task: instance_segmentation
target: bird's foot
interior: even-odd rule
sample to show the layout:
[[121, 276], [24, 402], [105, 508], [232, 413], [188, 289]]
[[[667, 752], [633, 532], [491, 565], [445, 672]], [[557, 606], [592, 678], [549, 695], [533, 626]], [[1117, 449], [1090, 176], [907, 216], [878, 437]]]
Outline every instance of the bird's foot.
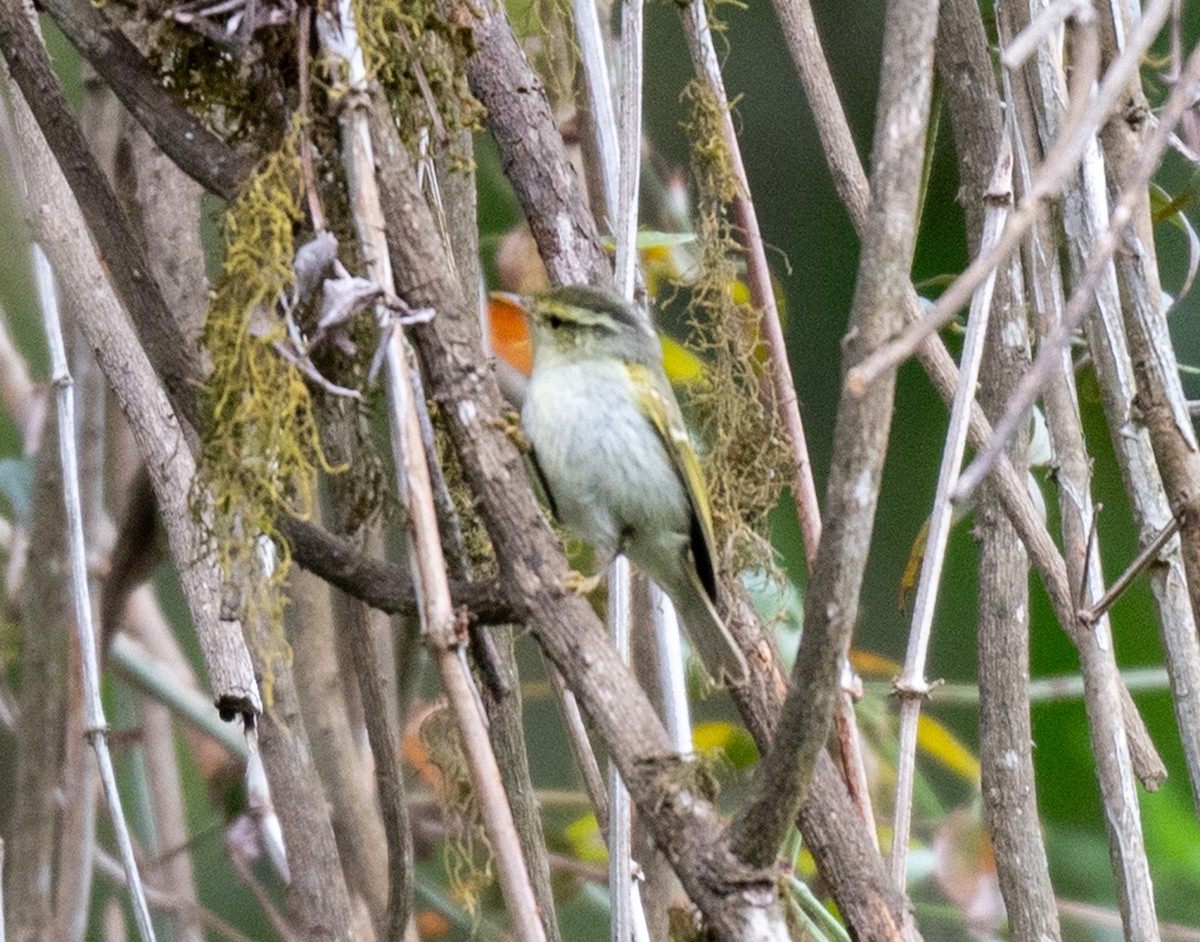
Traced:
[[498, 427], [522, 454], [528, 454], [532, 452], [532, 444], [521, 428], [519, 415], [514, 412], [507, 412], [497, 423]]
[[582, 596], [588, 595], [597, 588], [602, 579], [602, 574], [597, 574], [589, 577], [576, 570], [572, 570], [564, 581], [564, 589]]

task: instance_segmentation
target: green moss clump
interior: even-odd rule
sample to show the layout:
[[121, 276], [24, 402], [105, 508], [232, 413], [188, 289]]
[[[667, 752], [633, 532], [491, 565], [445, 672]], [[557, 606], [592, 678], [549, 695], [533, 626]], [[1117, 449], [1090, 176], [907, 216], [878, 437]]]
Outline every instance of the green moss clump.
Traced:
[[240, 55], [184, 26], [165, 22], [158, 32], [148, 57], [164, 85], [177, 102], [194, 114], [219, 136], [233, 146], [250, 140], [259, 153], [276, 150], [287, 132], [286, 109], [280, 107], [281, 100], [289, 100], [296, 94], [284, 78], [295, 73], [295, 29], [264, 30], [254, 39], [253, 52]]
[[[293, 281], [293, 227], [301, 217], [298, 201], [299, 166], [293, 140], [263, 162], [225, 217], [225, 267], [216, 285], [202, 337], [214, 367], [202, 392], [203, 428], [198, 494], [209, 502], [210, 536], [225, 577], [241, 590], [238, 605], [243, 619], [264, 619], [282, 647], [282, 595], [279, 591], [287, 576], [291, 555], [276, 522], [284, 514], [305, 518], [312, 512], [318, 467], [327, 467], [319, 442], [309, 391], [299, 373], [279, 356], [272, 344], [285, 338], [285, 326], [275, 312], [277, 300]], [[273, 564], [263, 561], [259, 536], [269, 538], [276, 547]], [[269, 678], [264, 679], [264, 699], [269, 703]]]
[[468, 88], [463, 66], [474, 50], [473, 34], [469, 26], [454, 25], [446, 19], [435, 0], [354, 0], [354, 11], [359, 37], [367, 68], [383, 88], [403, 140], [411, 144], [416, 141], [419, 130], [432, 124], [449, 132], [462, 129], [480, 129], [483, 110]]
[[685, 93], [692, 103], [692, 118], [686, 128], [692, 141], [692, 170], [698, 189], [697, 235], [701, 253], [696, 281], [690, 285], [692, 341], [707, 361], [706, 380], [690, 397], [707, 449], [704, 464], [722, 570], [735, 573], [751, 568], [773, 571], [773, 552], [769, 543], [767, 514], [777, 504], [786, 481], [791, 480], [792, 452], [773, 403], [766, 371], [770, 368], [759, 333], [760, 312], [749, 303], [745, 287], [739, 278], [739, 249], [728, 214], [728, 205], [740, 192], [723, 134], [724, 109], [704, 84], [694, 80]]

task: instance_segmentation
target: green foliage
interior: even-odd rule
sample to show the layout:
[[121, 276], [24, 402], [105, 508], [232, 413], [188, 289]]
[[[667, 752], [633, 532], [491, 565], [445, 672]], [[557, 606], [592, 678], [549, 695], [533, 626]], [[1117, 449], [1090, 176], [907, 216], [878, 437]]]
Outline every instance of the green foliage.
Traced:
[[725, 568], [735, 572], [750, 568], [771, 569], [773, 556], [767, 537], [767, 515], [779, 500], [785, 482], [790, 480], [791, 452], [774, 408], [763, 403], [769, 364], [762, 350], [758, 325], [760, 314], [745, 298], [736, 261], [739, 251], [727, 210], [739, 190], [723, 135], [725, 112], [708, 88], [694, 80], [685, 93], [692, 105], [692, 117], [687, 129], [692, 145], [692, 170], [698, 189], [697, 234], [700, 248], [699, 275], [691, 287], [690, 317], [694, 343], [707, 359], [706, 379], [690, 395], [707, 446], [705, 469], [720, 557]]
[[[212, 495], [211, 538], [225, 577], [245, 591], [236, 604], [243, 619], [266, 618], [282, 646], [282, 595], [279, 590], [286, 577], [291, 556], [276, 523], [282, 513], [304, 518], [312, 511], [318, 466], [325, 466], [308, 389], [298, 372], [279, 356], [272, 344], [284, 338], [285, 324], [273, 313], [277, 300], [293, 281], [293, 225], [301, 218], [297, 190], [300, 167], [291, 141], [263, 162], [225, 218], [226, 261], [217, 283], [202, 337], [214, 367], [202, 394], [204, 426], [197, 500], [206, 491]], [[259, 534], [272, 540], [280, 550], [273, 567], [265, 567], [258, 554]], [[264, 677], [264, 699], [270, 703], [270, 680]]]

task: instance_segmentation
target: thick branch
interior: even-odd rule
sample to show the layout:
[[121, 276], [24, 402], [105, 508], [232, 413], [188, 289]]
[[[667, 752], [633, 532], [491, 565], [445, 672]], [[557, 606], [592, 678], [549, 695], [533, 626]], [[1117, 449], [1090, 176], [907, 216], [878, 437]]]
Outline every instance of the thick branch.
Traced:
[[477, 51], [467, 62], [466, 71], [472, 92], [487, 109], [489, 126], [500, 150], [502, 166], [514, 188], [552, 281], [558, 284], [588, 284], [611, 287], [613, 274], [557, 129], [541, 81], [530, 67], [501, 7], [488, 2], [477, 5], [449, 0], [451, 14], [460, 23], [473, 29]]
[[229, 146], [193, 115], [177, 104], [159, 82], [150, 66], [130, 40], [107, 19], [101, 8], [90, 3], [77, 3], [70, 0], [44, 0], [41, 4], [64, 34], [110, 86], [126, 108], [164, 152], [189, 176], [210, 191], [229, 201], [235, 196], [248, 168]]
[[176, 403], [185, 405], [184, 413], [193, 411], [196, 389], [192, 381], [190, 352], [154, 278], [143, 251], [107, 181], [88, 148], [39, 39], [17, 0], [6, 0], [0, 4], [0, 49], [75, 197], [117, 295], [132, 318], [149, 357]]
[[502, 580], [527, 607], [534, 636], [563, 674], [616, 761], [635, 801], [690, 895], [722, 939], [741, 939], [749, 926], [758, 926], [764, 939], [786, 939], [769, 872], [744, 869], [729, 853], [727, 835], [712, 804], [697, 789], [692, 766], [674, 755], [668, 737], [641, 688], [620, 661], [586, 600], [563, 591], [567, 568], [560, 547], [530, 489], [519, 455], [503, 430], [505, 407], [491, 372], [481, 369], [482, 344], [476, 312], [463, 303], [460, 285], [445, 266], [432, 218], [416, 186], [411, 166], [386, 112], [379, 110], [373, 127], [391, 251], [400, 289], [411, 305], [436, 307], [439, 315], [428, 325], [413, 331], [431, 395], [443, 408], [456, 451], [496, 550]]

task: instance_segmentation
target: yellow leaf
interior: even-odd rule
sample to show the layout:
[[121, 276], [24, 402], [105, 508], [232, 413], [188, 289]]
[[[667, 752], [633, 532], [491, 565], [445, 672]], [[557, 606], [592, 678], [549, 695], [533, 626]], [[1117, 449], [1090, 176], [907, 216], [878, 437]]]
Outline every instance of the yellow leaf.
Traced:
[[589, 813], [570, 822], [564, 829], [564, 836], [569, 844], [576, 859], [585, 862], [599, 864], [606, 864], [608, 860], [608, 853], [595, 816]]
[[980, 763], [970, 750], [960, 742], [954, 734], [939, 722], [928, 715], [923, 714], [919, 717], [917, 739], [919, 748], [930, 757], [964, 780], [973, 783], [978, 783], [980, 778]]

